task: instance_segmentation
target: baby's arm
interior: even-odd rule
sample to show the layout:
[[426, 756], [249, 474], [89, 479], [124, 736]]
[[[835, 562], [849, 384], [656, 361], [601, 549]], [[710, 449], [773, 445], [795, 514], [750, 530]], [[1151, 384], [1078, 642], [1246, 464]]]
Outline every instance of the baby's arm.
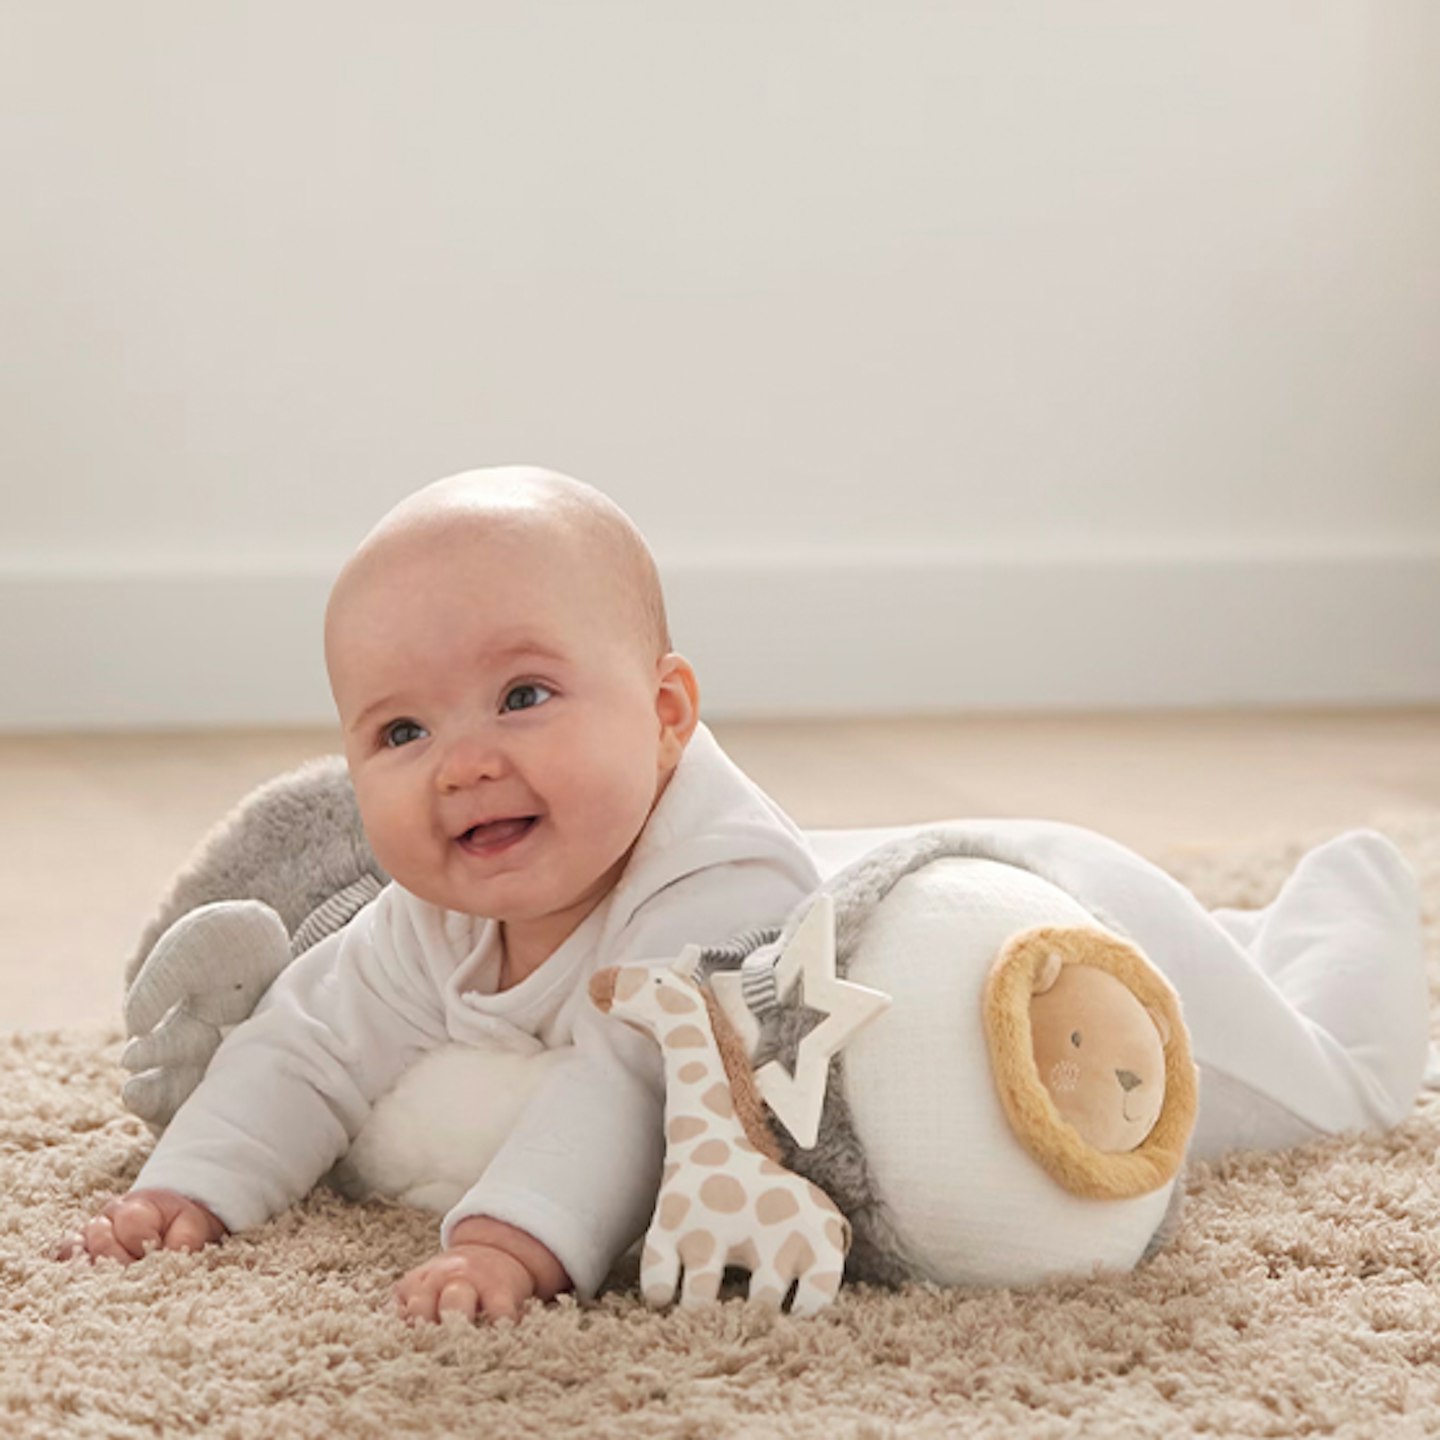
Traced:
[[[186, 1248], [196, 1236], [204, 1243], [261, 1223], [307, 1193], [358, 1133], [373, 1102], [412, 1060], [446, 1036], [439, 986], [426, 967], [445, 964], [443, 937], [420, 932], [421, 918], [389, 889], [341, 932], [319, 943], [281, 974], [252, 1016], [224, 1039], [202, 1080], [155, 1146], [130, 1195], [108, 1205], [61, 1249], [72, 1255], [78, 1238], [89, 1255], [140, 1258], [148, 1238], [170, 1248]], [[159, 1217], [154, 1210], [157, 1194], [166, 1197]]]

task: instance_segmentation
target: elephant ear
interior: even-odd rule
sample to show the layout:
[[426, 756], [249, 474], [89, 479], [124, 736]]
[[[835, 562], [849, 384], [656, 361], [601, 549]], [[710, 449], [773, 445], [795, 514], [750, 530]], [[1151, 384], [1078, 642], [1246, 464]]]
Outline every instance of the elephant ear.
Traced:
[[146, 959], [127, 994], [124, 1011], [128, 1041], [120, 1063], [133, 1074], [121, 1091], [125, 1105], [159, 1133], [199, 1082], [226, 1028], [248, 1017], [266, 990], [292, 958], [291, 940], [278, 914], [258, 901], [225, 901], [203, 906], [184, 915], [164, 933]]

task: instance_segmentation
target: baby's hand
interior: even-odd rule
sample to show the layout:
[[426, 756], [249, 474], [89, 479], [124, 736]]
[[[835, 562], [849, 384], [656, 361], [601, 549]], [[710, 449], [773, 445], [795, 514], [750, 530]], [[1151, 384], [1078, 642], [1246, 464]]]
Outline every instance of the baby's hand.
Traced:
[[407, 1273], [394, 1287], [395, 1310], [408, 1322], [439, 1321], [445, 1313], [457, 1313], [472, 1321], [480, 1316], [490, 1319], [518, 1319], [521, 1306], [537, 1293], [535, 1283], [529, 1271], [514, 1255], [490, 1245], [462, 1244], [443, 1252]]
[[227, 1228], [208, 1208], [184, 1196], [162, 1189], [137, 1189], [107, 1203], [99, 1214], [57, 1248], [56, 1259], [65, 1260], [81, 1255], [88, 1259], [111, 1258], [129, 1264], [155, 1249], [192, 1251], [220, 1241], [229, 1233]]
[[451, 1248], [407, 1273], [394, 1287], [395, 1310], [409, 1322], [417, 1320], [438, 1321], [444, 1313], [458, 1313], [471, 1320], [478, 1317], [518, 1319], [520, 1308], [534, 1296], [547, 1301], [571, 1284], [563, 1266], [548, 1248], [526, 1232], [491, 1217], [473, 1216], [460, 1221], [450, 1234]]

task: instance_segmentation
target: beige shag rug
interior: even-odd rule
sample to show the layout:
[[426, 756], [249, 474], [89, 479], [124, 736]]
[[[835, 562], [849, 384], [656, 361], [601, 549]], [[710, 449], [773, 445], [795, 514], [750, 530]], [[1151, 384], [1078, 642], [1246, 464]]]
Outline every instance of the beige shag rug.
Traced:
[[[428, 1214], [320, 1195], [263, 1228], [199, 1255], [158, 1255], [132, 1267], [63, 1265], [47, 1257], [61, 1235], [136, 1175], [149, 1133], [118, 1105], [119, 1031], [30, 1034], [1, 1040], [0, 1141], [0, 1437], [174, 1437], [406, 1436], [793, 1437], [836, 1440], [965, 1435], [1440, 1435], [1440, 1096], [1425, 1096], [1413, 1119], [1385, 1137], [1333, 1140], [1282, 1155], [1246, 1155], [1191, 1174], [1185, 1223], [1176, 1243], [1140, 1273], [1052, 1285], [1030, 1293], [848, 1289], [833, 1308], [810, 1321], [752, 1313], [736, 1298], [706, 1313], [651, 1314], [622, 1286], [583, 1309], [570, 1300], [527, 1314], [518, 1325], [407, 1328], [386, 1310], [392, 1279], [431, 1253], [438, 1226]], [[1314, 835], [1284, 845], [1159, 857], [1210, 905], [1264, 903]], [[1422, 875], [1432, 953], [1440, 946], [1440, 815], [1381, 819]]]

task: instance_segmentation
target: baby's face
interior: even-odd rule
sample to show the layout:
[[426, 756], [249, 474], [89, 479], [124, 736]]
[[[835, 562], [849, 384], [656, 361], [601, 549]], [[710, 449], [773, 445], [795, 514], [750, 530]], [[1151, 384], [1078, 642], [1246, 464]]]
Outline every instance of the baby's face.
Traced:
[[365, 830], [379, 861], [400, 885], [438, 906], [505, 921], [509, 939], [554, 948], [614, 885], [689, 735], [671, 728], [676, 657], [657, 657], [639, 634], [604, 565], [577, 546], [556, 547], [542, 536], [455, 539], [433, 535], [392, 545], [334, 603], [327, 631], [327, 659]]

